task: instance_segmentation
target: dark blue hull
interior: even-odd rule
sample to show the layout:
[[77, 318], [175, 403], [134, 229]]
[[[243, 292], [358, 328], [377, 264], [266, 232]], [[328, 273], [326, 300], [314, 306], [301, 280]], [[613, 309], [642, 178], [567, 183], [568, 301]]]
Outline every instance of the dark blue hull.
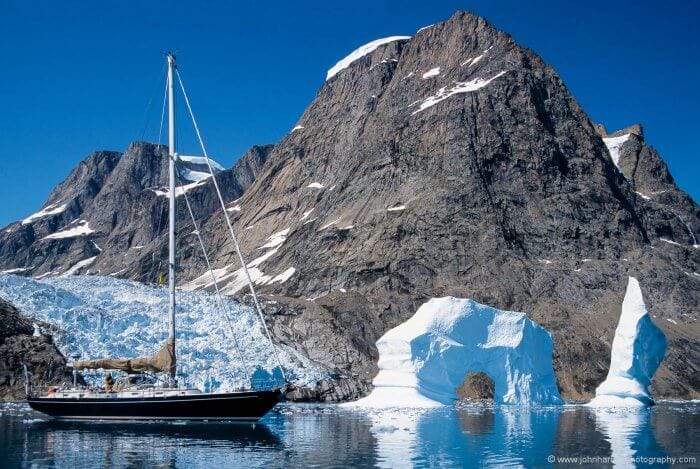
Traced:
[[278, 389], [270, 391], [251, 391], [216, 394], [205, 394], [181, 396], [125, 398], [50, 398], [34, 397], [28, 398], [28, 403], [33, 409], [58, 419], [73, 420], [238, 420], [256, 421], [270, 411], [280, 401], [281, 393]]

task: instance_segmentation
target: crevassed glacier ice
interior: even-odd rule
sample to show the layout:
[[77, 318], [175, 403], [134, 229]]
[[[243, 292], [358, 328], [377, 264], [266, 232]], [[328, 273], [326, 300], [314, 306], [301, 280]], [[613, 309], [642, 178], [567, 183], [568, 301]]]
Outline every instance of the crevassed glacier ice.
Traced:
[[[55, 325], [59, 331], [53, 335], [59, 348], [67, 357], [77, 353], [85, 358], [149, 356], [162, 347], [167, 335], [168, 292], [166, 288], [109, 277], [89, 276], [75, 276], [47, 278], [39, 281], [24, 277], [0, 273], [0, 296], [13, 303], [28, 317]], [[178, 372], [180, 381], [207, 391], [226, 391], [247, 383], [244, 365], [236, 351], [226, 319], [217, 307], [216, 296], [205, 292], [189, 292], [177, 291], [177, 331]], [[230, 299], [224, 298], [231, 320], [231, 325], [245, 357], [248, 370], [255, 378], [279, 376], [272, 349], [253, 310]], [[327, 376], [326, 372], [308, 359], [288, 347], [280, 347], [280, 358], [289, 378], [297, 384], [306, 384]], [[101, 381], [102, 373], [87, 373], [85, 377], [96, 382]]]
[[533, 404], [562, 404], [557, 387], [552, 364], [552, 339], [547, 331], [526, 317], [523, 313], [499, 310], [468, 299], [445, 297], [432, 299], [420, 307], [413, 317], [388, 332], [377, 341], [379, 353], [379, 372], [373, 381], [374, 389], [370, 395], [358, 401], [345, 405], [365, 407], [432, 407], [451, 403], [457, 398], [456, 390], [469, 372], [483, 371], [495, 382], [495, 403], [524, 405]]
[[602, 407], [613, 406], [626, 407], [650, 405], [654, 403], [649, 387], [654, 374], [661, 363], [666, 353], [667, 341], [663, 332], [652, 320], [645, 305], [639, 283], [636, 278], [630, 276], [622, 307], [622, 311], [612, 344], [610, 368], [606, 379], [596, 390], [596, 396], [588, 405]]

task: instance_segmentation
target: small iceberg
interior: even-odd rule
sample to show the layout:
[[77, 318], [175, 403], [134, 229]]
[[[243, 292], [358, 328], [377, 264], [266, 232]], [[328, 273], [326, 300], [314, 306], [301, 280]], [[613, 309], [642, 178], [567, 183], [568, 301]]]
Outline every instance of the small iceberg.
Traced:
[[484, 372], [495, 384], [494, 402], [498, 404], [561, 404], [562, 400], [558, 391], [552, 365], [552, 339], [546, 330], [529, 319], [523, 313], [499, 310], [468, 299], [445, 297], [431, 299], [420, 307], [413, 317], [388, 332], [377, 341], [379, 373], [373, 381], [374, 389], [369, 396], [343, 406], [378, 408], [403, 407], [437, 407], [452, 403], [458, 398], [456, 391], [469, 373]]
[[665, 356], [667, 344], [667, 340], [663, 332], [652, 320], [648, 313], [637, 278], [630, 277], [622, 307], [622, 311], [612, 344], [610, 368], [606, 379], [596, 390], [596, 396], [588, 405], [595, 407], [637, 407], [655, 404], [649, 389], [654, 374]]

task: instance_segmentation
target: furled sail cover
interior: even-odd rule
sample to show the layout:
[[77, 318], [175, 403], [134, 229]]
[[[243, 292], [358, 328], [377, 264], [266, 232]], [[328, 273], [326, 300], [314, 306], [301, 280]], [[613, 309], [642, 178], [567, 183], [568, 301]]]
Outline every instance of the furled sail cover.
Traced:
[[145, 372], [165, 372], [169, 373], [175, 366], [176, 361], [175, 356], [174, 340], [169, 338], [167, 344], [157, 353], [151, 357], [126, 359], [113, 359], [109, 358], [74, 362], [73, 368], [77, 370], [90, 369], [97, 369], [120, 370], [131, 374]]

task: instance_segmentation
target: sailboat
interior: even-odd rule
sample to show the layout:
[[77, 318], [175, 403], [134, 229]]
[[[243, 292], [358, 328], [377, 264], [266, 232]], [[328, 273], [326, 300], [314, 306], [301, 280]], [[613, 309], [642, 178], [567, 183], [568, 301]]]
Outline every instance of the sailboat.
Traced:
[[[179, 387], [177, 379], [176, 341], [176, 255], [175, 232], [176, 197], [176, 174], [179, 155], [176, 151], [174, 85], [174, 77], [176, 73], [199, 140], [237, 252], [247, 278], [258, 314], [274, 352], [283, 378], [287, 381], [278, 354], [267, 327], [253, 283], [249, 275], [210, 162], [178, 71], [174, 54], [167, 53], [167, 88], [169, 136], [169, 260], [168, 264], [169, 312], [168, 336], [166, 344], [152, 357], [125, 359], [108, 358], [73, 362], [74, 380], [72, 386], [48, 388], [44, 390], [33, 391], [27, 378], [27, 401], [33, 409], [58, 419], [73, 420], [201, 420], [214, 421], [257, 420], [270, 411], [282, 398], [284, 386], [275, 385], [263, 390], [245, 389], [222, 393], [204, 392], [194, 387]], [[113, 386], [107, 386], [103, 389], [78, 386], [76, 377], [77, 370], [99, 369], [126, 372], [128, 377], [117, 380]], [[185, 199], [203, 250], [208, 268], [212, 275], [217, 294], [221, 303], [220, 291], [185, 193]], [[152, 377], [162, 373], [167, 378], [160, 382]]]

